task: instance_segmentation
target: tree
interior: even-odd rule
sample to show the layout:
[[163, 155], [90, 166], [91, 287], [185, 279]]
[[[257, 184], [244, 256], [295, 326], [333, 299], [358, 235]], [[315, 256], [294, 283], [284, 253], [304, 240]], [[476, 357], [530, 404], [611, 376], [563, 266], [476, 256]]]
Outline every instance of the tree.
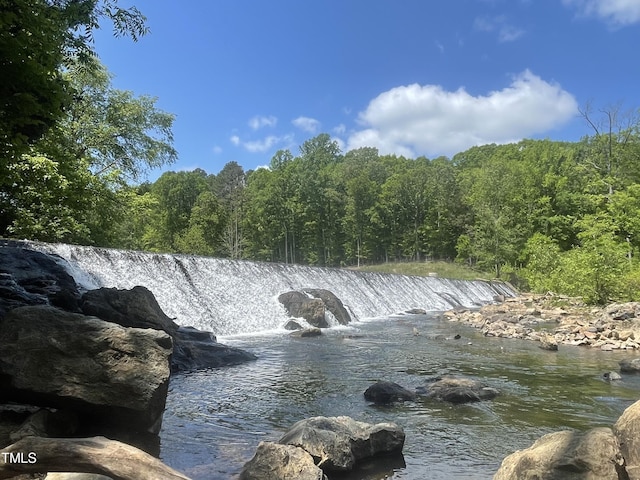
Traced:
[[244, 197], [244, 191], [246, 184], [245, 172], [237, 162], [233, 161], [227, 163], [214, 179], [213, 184], [213, 188], [225, 211], [228, 222], [225, 227], [224, 237], [225, 254], [231, 258], [240, 258], [242, 254], [243, 235], [242, 228], [242, 221]]
[[64, 115], [65, 109], [72, 104], [72, 90], [62, 76], [63, 68], [75, 64], [90, 66], [96, 57], [92, 45], [92, 31], [99, 27], [100, 20], [107, 18], [113, 22], [114, 34], [118, 36], [128, 35], [135, 40], [148, 32], [144, 16], [134, 7], [127, 9], [119, 8], [116, 0], [0, 0], [0, 68], [3, 73], [3, 80], [0, 85], [0, 157], [4, 162], [17, 161], [22, 154]]
[[[157, 109], [154, 100], [148, 97], [134, 97], [131, 93], [114, 89], [110, 86], [108, 74], [102, 66], [89, 72], [73, 69], [64, 74], [77, 93], [75, 102], [69, 106], [65, 116], [25, 153], [17, 160], [4, 163], [4, 182], [0, 182], [0, 203], [3, 213], [0, 223], [0, 235], [19, 235], [41, 239], [49, 221], [48, 238], [95, 244], [107, 245], [114, 241], [111, 224], [123, 215], [123, 201], [116, 193], [131, 179], [138, 178], [145, 170], [172, 162], [177, 155], [172, 145], [171, 129], [173, 116]], [[57, 228], [63, 217], [73, 218], [80, 223], [73, 228]], [[38, 228], [29, 218], [42, 217], [46, 203], [47, 217], [40, 218]], [[49, 191], [47, 195], [38, 191], [45, 183]], [[41, 169], [45, 166], [54, 173], [50, 174]], [[37, 171], [46, 177], [41, 178], [33, 173]], [[56, 210], [57, 205], [69, 207]], [[27, 193], [39, 195], [37, 199]]]
[[203, 191], [198, 196], [191, 210], [188, 228], [177, 235], [175, 242], [176, 248], [178, 252], [183, 253], [203, 255], [210, 255], [220, 254], [223, 248], [223, 230], [226, 223], [225, 213], [216, 196], [210, 191]]

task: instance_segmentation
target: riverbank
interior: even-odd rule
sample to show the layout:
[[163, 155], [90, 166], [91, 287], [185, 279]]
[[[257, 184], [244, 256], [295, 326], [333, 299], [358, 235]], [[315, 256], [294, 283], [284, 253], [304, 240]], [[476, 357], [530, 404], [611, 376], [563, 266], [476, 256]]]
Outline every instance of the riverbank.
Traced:
[[617, 350], [640, 350], [640, 302], [614, 303], [602, 307], [584, 304], [581, 299], [557, 295], [548, 293], [544, 295], [526, 294], [515, 297], [502, 299], [502, 303], [483, 306], [479, 311], [459, 308], [445, 312], [444, 317], [450, 321], [462, 323], [480, 329], [485, 336], [492, 337], [514, 338], [540, 342], [540, 347], [553, 350], [559, 345], [588, 346], [606, 351]]

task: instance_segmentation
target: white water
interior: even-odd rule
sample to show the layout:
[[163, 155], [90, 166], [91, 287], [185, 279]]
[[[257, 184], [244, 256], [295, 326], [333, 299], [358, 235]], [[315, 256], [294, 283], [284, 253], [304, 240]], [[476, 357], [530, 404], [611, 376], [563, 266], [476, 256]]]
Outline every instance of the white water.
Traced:
[[277, 299], [278, 295], [287, 291], [305, 288], [322, 288], [330, 290], [339, 297], [356, 320], [384, 316], [413, 308], [429, 310], [448, 310], [457, 303], [469, 307], [491, 301], [496, 293], [511, 296], [516, 293], [502, 283], [479, 281], [465, 281], [436, 278], [357, 272], [348, 270], [253, 262], [181, 255], [157, 254], [61, 244], [28, 243], [31, 248], [62, 257], [69, 271], [83, 289], [92, 289], [102, 287], [131, 288], [138, 285], [145, 286], [154, 293], [162, 309], [180, 325], [190, 325], [223, 336], [280, 329], [287, 319], [284, 309]]

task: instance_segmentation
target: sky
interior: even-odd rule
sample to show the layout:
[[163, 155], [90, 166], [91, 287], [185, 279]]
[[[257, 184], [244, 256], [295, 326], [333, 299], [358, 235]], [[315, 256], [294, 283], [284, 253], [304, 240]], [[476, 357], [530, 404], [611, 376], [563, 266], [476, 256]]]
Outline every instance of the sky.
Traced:
[[217, 174], [227, 162], [235, 161], [248, 170], [267, 165], [277, 150], [288, 149], [297, 156], [301, 143], [321, 133], [329, 133], [344, 152], [364, 146], [377, 147], [380, 153], [432, 158], [450, 156], [476, 145], [514, 142], [527, 138], [575, 141], [592, 132], [580, 113], [589, 107], [597, 121], [605, 110], [617, 106], [622, 113], [640, 108], [640, 0], [183, 0], [120, 0], [120, 7], [136, 6], [146, 17], [150, 33], [138, 41], [114, 37], [107, 23], [95, 34], [95, 48], [112, 75], [114, 87], [156, 97], [158, 108], [176, 115], [173, 131], [179, 161], [151, 174], [155, 178], [163, 171], [200, 169]]

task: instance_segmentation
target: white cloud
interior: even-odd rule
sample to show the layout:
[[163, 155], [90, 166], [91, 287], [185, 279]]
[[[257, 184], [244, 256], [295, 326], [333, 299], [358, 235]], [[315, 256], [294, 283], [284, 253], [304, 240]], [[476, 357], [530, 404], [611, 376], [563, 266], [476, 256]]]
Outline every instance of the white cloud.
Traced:
[[216, 145], [212, 148], [212, 152], [216, 155], [222, 154], [223, 150], [220, 146]]
[[292, 124], [298, 128], [306, 132], [314, 134], [317, 132], [321, 125], [319, 121], [315, 119], [308, 117], [300, 116], [292, 121]]
[[238, 146], [240, 143], [240, 138], [236, 135], [234, 135], [230, 137], [230, 141], [233, 145]]
[[581, 14], [589, 16], [597, 16], [613, 26], [625, 26], [640, 22], [640, 2], [637, 0], [563, 0], [563, 4], [571, 7], [575, 6]]
[[382, 93], [371, 101], [365, 111], [359, 113], [359, 123], [365, 128], [350, 135], [347, 145], [348, 150], [365, 146], [377, 147], [381, 153], [393, 153], [410, 157], [421, 155], [452, 155], [476, 145], [491, 143], [508, 143], [548, 131], [564, 124], [576, 115], [578, 107], [575, 98], [557, 84], [547, 82], [527, 70], [513, 78], [512, 84], [502, 90], [490, 92], [486, 95], [473, 96], [463, 88], [448, 92], [438, 85], [422, 85], [415, 84], [397, 87]]
[[501, 43], [514, 41], [524, 35], [525, 31], [508, 23], [507, 17], [503, 15], [491, 17], [486, 16], [478, 17], [474, 20], [474, 30], [482, 32], [498, 32], [498, 39]]
[[232, 137], [232, 143], [237, 146], [241, 146], [246, 150], [252, 153], [260, 153], [265, 152], [279, 145], [283, 148], [289, 148], [292, 146], [294, 138], [290, 133], [286, 135], [280, 136], [270, 135], [260, 140], [245, 141], [241, 141], [239, 137], [236, 136]]
[[249, 120], [248, 124], [253, 130], [257, 130], [264, 127], [275, 127], [277, 123], [277, 118], [274, 116], [262, 116], [256, 115]]
[[333, 132], [339, 135], [344, 135], [342, 134], [346, 133], [346, 127], [344, 124], [340, 124], [333, 128]]

